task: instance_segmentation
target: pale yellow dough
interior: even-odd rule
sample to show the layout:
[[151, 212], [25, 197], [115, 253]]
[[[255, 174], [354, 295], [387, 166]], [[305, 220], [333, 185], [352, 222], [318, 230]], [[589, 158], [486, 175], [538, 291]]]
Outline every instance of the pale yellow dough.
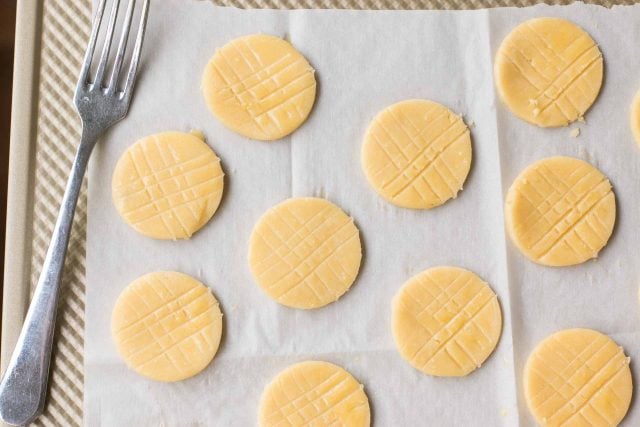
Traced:
[[610, 182], [601, 172], [586, 162], [575, 158], [558, 156], [543, 159], [527, 167], [516, 179], [507, 193], [506, 202], [506, 222], [508, 231], [513, 241], [523, 254], [536, 263], [551, 266], [565, 266], [578, 264], [595, 257], [606, 244], [613, 230], [616, 216], [616, 201]]
[[248, 260], [252, 274], [259, 285], [270, 297], [282, 304], [290, 307], [307, 309], [320, 307], [335, 301], [349, 289], [357, 276], [362, 256], [359, 232], [352, 219], [338, 207], [327, 200], [316, 198], [292, 198], [281, 203], [267, 211], [258, 221], [251, 235]]
[[403, 101], [392, 105], [380, 112], [371, 123], [365, 135], [362, 150], [362, 165], [369, 183], [383, 198], [400, 207], [419, 209], [428, 209], [439, 205], [456, 196], [461, 189], [470, 169], [472, 154], [470, 133], [462, 118], [440, 104], [431, 101], [418, 99]]
[[116, 165], [112, 181], [112, 196], [115, 207], [126, 223], [142, 234], [157, 239], [187, 239], [208, 222], [218, 208], [223, 192], [224, 176], [219, 159], [211, 148], [200, 138], [193, 134], [177, 132], [164, 132], [142, 138], [126, 150]]
[[630, 123], [631, 127], [636, 143], [640, 146], [640, 91], [638, 91], [633, 101], [631, 109], [630, 119]]
[[584, 426], [604, 427], [617, 426], [625, 416], [630, 404], [632, 393], [632, 380], [629, 364], [630, 359], [625, 356], [623, 349], [607, 336], [589, 329], [571, 329], [558, 332], [546, 338], [534, 349], [525, 366], [524, 375], [524, 387], [527, 404], [539, 425], [552, 427], [557, 426], [575, 427]]
[[596, 43], [583, 29], [565, 19], [544, 17], [528, 20], [516, 27], [503, 41], [497, 53], [494, 67], [497, 90], [502, 100], [515, 115], [526, 121], [542, 127], [552, 127], [563, 126], [582, 117], [596, 99], [600, 90], [603, 78], [603, 60], [602, 55]]
[[316, 82], [313, 69], [305, 58], [288, 42], [273, 36], [256, 34], [237, 38], [218, 49], [206, 67], [202, 80], [202, 87], [205, 99], [211, 111], [225, 126], [246, 137], [259, 140], [273, 140], [281, 138], [291, 133], [305, 121], [311, 110], [315, 100]]
[[302, 427], [311, 426], [318, 427], [331, 426], [354, 427], [368, 427], [370, 423], [370, 410], [367, 396], [361, 384], [350, 374], [340, 367], [330, 363], [318, 361], [305, 361], [291, 366], [279, 373], [265, 389], [261, 399], [259, 413], [259, 427], [281, 426]]
[[497, 296], [485, 282], [472, 272], [461, 268], [444, 266], [428, 269], [413, 277], [403, 285], [393, 300], [392, 309], [392, 329], [395, 342], [400, 354], [414, 367], [424, 373], [435, 376], [465, 376], [481, 366], [493, 351], [501, 335], [502, 323], [502, 315]]
[[119, 353], [129, 367], [137, 373], [154, 380], [169, 382], [185, 379], [197, 374], [209, 364], [217, 352], [222, 332], [222, 315], [218, 302], [207, 287], [190, 276], [181, 273], [160, 271], [144, 275], [133, 282], [119, 295], [112, 315], [111, 326], [113, 339]]

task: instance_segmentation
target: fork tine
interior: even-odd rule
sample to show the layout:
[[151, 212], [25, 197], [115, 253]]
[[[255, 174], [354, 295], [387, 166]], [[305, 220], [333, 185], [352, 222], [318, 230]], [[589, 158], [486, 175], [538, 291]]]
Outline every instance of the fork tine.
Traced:
[[126, 98], [130, 98], [132, 93], [132, 89], [135, 82], [138, 65], [143, 42], [147, 19], [149, 6], [149, 0], [144, 0], [143, 7], [142, 6], [141, 16], [132, 57], [131, 62], [126, 81], [123, 91]]
[[94, 87], [101, 88], [107, 64], [115, 27], [120, 0], [114, 0], [111, 9], [107, 31], [103, 48], [94, 83]]
[[136, 2], [136, 0], [129, 0], [124, 23], [117, 51], [114, 65], [108, 86], [108, 90], [111, 94], [116, 91], [120, 72], [126, 51], [126, 48], [131, 25], [132, 18]]
[[101, 0], [100, 2], [94, 18], [89, 43], [84, 58], [79, 78], [79, 86], [86, 84], [88, 80], [88, 76], [95, 48], [97, 42], [97, 38], [105, 10], [106, 0]]

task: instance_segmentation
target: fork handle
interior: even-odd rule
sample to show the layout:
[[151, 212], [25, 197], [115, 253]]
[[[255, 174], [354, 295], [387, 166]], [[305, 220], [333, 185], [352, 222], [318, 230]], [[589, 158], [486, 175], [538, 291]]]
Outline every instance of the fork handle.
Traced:
[[79, 148], [75, 157], [51, 240], [37, 285], [34, 292], [25, 320], [7, 369], [0, 383], [0, 417], [4, 422], [14, 425], [24, 425], [35, 419], [44, 409], [56, 314], [61, 278], [75, 210], [87, 165], [97, 137], [84, 126]]

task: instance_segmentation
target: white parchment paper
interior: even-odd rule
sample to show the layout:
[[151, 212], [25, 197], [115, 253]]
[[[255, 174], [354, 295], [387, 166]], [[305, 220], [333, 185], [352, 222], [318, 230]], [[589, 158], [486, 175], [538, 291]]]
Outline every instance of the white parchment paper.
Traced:
[[[216, 7], [207, 2], [164, 0], [153, 2], [144, 50], [144, 61], [129, 117], [113, 128], [96, 149], [90, 166], [85, 349], [85, 423], [90, 426], [254, 426], [260, 394], [270, 379], [289, 364], [306, 359], [328, 360], [346, 368], [366, 386], [376, 426], [498, 426], [533, 425], [522, 395], [522, 369], [527, 356], [538, 341], [560, 329], [583, 326], [600, 330], [615, 339], [630, 354], [637, 384], [640, 343], [638, 284], [640, 277], [640, 149], [635, 146], [628, 124], [629, 105], [640, 84], [640, 7], [603, 8], [583, 5], [450, 12], [424, 11], [238, 10]], [[354, 217], [361, 232], [365, 254], [361, 271], [352, 289], [338, 302], [314, 311], [291, 310], [270, 300], [252, 280], [245, 256], [252, 226], [266, 209], [291, 196], [326, 196]], [[572, 268], [546, 268], [527, 261], [510, 242], [503, 227], [503, 194], [521, 169], [543, 157], [564, 154], [593, 162], [613, 181], [619, 210], [615, 233], [598, 259]], [[582, 25], [600, 45], [605, 57], [605, 83], [596, 104], [588, 113], [578, 138], [569, 137], [570, 128], [540, 129], [513, 117], [496, 97], [492, 74], [493, 56], [502, 39], [518, 22], [536, 16], [562, 16]], [[482, 368], [464, 378], [432, 378], [409, 367], [395, 350], [390, 329], [390, 306], [393, 295], [408, 278], [428, 267], [447, 264], [469, 268], [489, 282], [500, 298], [505, 325], [498, 347]], [[110, 335], [110, 314], [118, 295], [133, 279], [153, 270], [176, 270], [195, 276], [212, 288], [224, 311], [224, 338], [214, 362], [201, 374], [183, 382], [166, 384], [149, 381], [128, 370], [117, 354]], [[461, 113], [472, 126], [474, 158], [471, 174], [458, 198], [430, 211], [403, 210], [386, 203], [369, 187], [360, 166], [361, 141], [368, 123], [380, 109], [406, 98], [429, 98]], [[200, 129], [221, 158], [226, 174], [224, 198], [213, 220], [189, 241], [154, 241], [138, 234], [121, 221], [111, 201], [110, 184], [115, 162], [127, 147], [142, 136], [160, 131]], [[287, 37], [316, 68], [319, 87], [316, 104], [308, 121], [290, 137], [272, 144], [247, 140], [225, 129], [208, 111], [199, 89], [202, 70], [216, 49], [236, 36], [259, 32]], [[640, 425], [640, 412], [635, 399], [624, 425]]]

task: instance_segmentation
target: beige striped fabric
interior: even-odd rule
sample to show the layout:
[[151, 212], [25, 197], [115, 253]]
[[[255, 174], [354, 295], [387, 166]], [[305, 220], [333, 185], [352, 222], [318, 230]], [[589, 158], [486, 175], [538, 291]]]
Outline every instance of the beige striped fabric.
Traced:
[[[77, 143], [79, 139], [80, 124], [71, 100], [78, 71], [90, 30], [91, 12], [91, 0], [43, 0], [39, 66], [37, 126], [34, 188], [28, 189], [32, 192], [32, 258], [30, 275], [32, 287], [36, 283], [45, 254]], [[83, 354], [85, 271], [86, 195], [83, 191], [77, 212], [68, 255], [61, 298], [49, 396], [45, 412], [34, 424], [43, 426], [82, 426], [83, 386]], [[503, 6], [525, 6], [535, 4], [537, 0], [213, 0], [215, 4], [245, 8], [331, 8], [354, 9], [472, 9]], [[574, 0], [549, 0], [548, 4], [569, 4]], [[614, 2], [588, 0], [585, 2], [610, 5]], [[618, 4], [632, 4], [633, 0], [621, 0]]]

